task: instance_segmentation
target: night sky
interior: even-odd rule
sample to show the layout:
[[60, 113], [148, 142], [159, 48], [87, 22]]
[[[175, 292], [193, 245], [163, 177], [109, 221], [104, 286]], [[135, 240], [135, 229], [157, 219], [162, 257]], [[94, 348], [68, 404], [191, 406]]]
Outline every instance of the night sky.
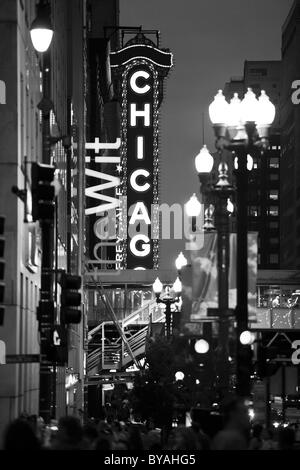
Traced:
[[[121, 16], [120, 25], [141, 26], [146, 29], [160, 29], [162, 46], [170, 48], [174, 55], [175, 65], [167, 81], [165, 98], [162, 110], [161, 135], [161, 161], [162, 175], [161, 202], [185, 204], [193, 192], [198, 192], [197, 177], [194, 167], [194, 158], [202, 145], [202, 114], [205, 113], [205, 140], [210, 150], [214, 152], [214, 141], [208, 117], [208, 107], [218, 89], [222, 88], [231, 76], [243, 76], [243, 60], [278, 60], [281, 56], [281, 28], [294, 0], [124, 0], [120, 0]], [[173, 268], [176, 255], [183, 247], [183, 242], [162, 242], [161, 268], [168, 269]]]

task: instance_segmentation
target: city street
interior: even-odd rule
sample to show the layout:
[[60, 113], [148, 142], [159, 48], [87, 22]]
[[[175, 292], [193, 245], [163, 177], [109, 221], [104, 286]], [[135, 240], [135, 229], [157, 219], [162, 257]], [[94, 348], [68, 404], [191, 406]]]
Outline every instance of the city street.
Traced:
[[0, 375], [0, 450], [101, 450], [104, 465], [199, 465], [203, 451], [256, 451], [300, 451], [300, 129], [300, 0], [226, 0], [222, 6], [215, 0], [4, 0], [0, 1]]

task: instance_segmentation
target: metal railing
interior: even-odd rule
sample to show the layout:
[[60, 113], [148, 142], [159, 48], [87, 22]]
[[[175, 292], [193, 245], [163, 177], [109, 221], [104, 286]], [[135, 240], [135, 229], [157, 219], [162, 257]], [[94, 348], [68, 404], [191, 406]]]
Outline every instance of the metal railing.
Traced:
[[[93, 339], [94, 334], [101, 330], [101, 342], [99, 347], [89, 353], [87, 363], [87, 371], [91, 374], [95, 368], [99, 371], [113, 369], [117, 370], [128, 365], [132, 362], [132, 358], [122, 343], [121, 337], [114, 342], [109, 344], [105, 343], [105, 326], [113, 322], [103, 322], [89, 332], [89, 340]], [[145, 352], [146, 338], [150, 322], [154, 323], [163, 322], [165, 316], [162, 308], [153, 301], [149, 302], [131, 314], [122, 321], [121, 326], [124, 333], [124, 327], [131, 325], [145, 325], [138, 331], [130, 336], [127, 340], [131, 350], [137, 360]]]

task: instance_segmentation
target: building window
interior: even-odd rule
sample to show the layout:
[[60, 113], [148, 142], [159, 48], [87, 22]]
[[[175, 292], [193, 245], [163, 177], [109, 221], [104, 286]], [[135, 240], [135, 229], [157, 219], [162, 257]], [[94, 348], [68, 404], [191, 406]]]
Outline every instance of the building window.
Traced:
[[278, 216], [279, 214], [278, 206], [270, 206], [268, 209], [268, 215], [273, 216]]
[[252, 68], [251, 70], [250, 68], [250, 73], [254, 75], [255, 73], [255, 75], [266, 76], [267, 74], [267, 69], [265, 68]]
[[272, 229], [278, 229], [279, 227], [279, 222], [269, 222], [269, 228]]
[[249, 215], [253, 217], [257, 217], [260, 216], [260, 207], [258, 206], [250, 206], [249, 209]]
[[270, 264], [278, 264], [279, 260], [279, 258], [278, 254], [271, 254], [269, 260], [270, 258]]
[[269, 161], [269, 167], [272, 168], [279, 168], [279, 157], [271, 157]]
[[278, 181], [279, 179], [279, 174], [275, 173], [270, 173], [270, 181]]
[[269, 192], [269, 199], [274, 200], [276, 200], [277, 201], [279, 197], [279, 190], [275, 189], [271, 189]]
[[279, 238], [275, 237], [271, 238], [270, 239], [270, 244], [275, 245], [279, 244]]

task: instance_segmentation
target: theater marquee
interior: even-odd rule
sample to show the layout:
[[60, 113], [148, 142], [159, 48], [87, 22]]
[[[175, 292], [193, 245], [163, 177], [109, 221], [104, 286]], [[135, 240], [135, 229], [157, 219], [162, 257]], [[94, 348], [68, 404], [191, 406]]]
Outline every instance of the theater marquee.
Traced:
[[140, 32], [135, 38], [130, 41], [121, 49], [110, 54], [111, 67], [116, 81], [119, 85], [119, 97], [121, 109], [121, 128], [120, 132], [121, 142], [120, 183], [119, 194], [127, 204], [127, 220], [123, 221], [122, 234], [126, 224], [127, 239], [118, 239], [116, 254], [119, 266], [128, 269], [158, 269], [159, 249], [159, 219], [158, 215], [159, 193], [159, 110], [163, 97], [163, 81], [172, 66], [172, 54], [167, 50], [160, 49]]

